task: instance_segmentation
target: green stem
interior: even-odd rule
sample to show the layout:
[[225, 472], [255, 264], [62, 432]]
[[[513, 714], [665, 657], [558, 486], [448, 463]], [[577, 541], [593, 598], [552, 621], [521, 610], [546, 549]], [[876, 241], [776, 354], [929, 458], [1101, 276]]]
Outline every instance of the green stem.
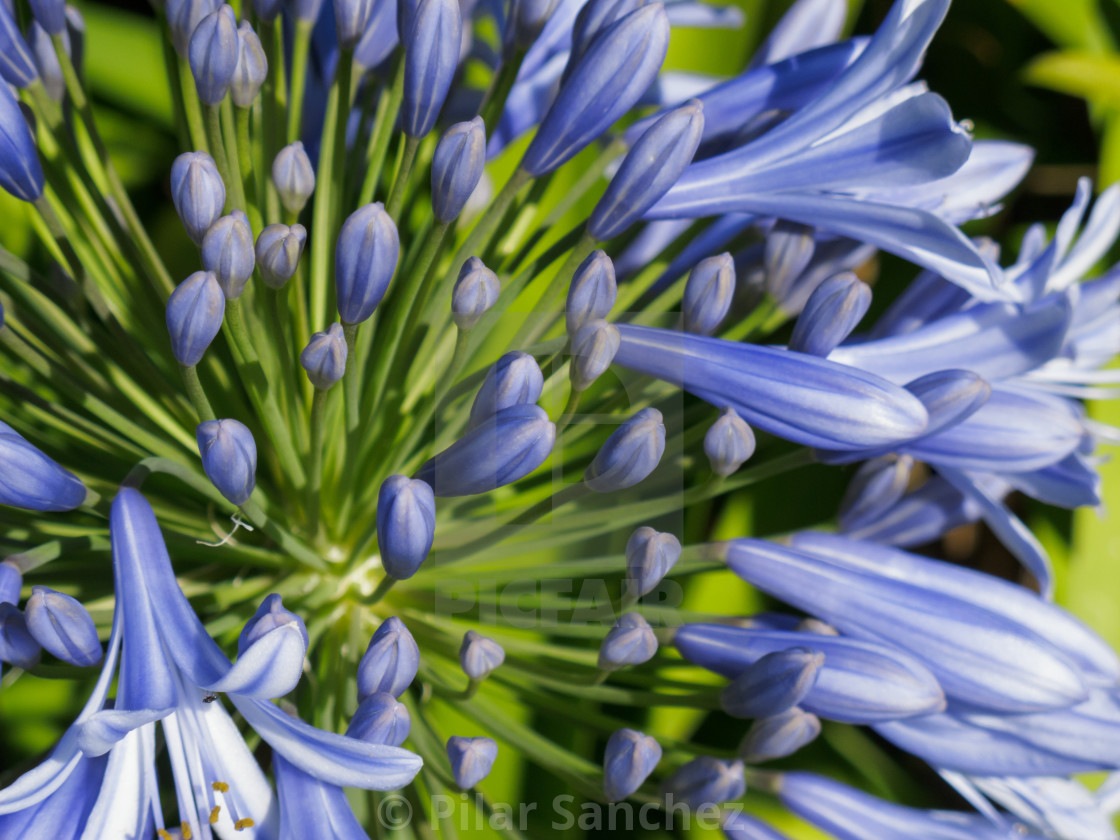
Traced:
[[295, 25], [292, 54], [291, 87], [289, 93], [287, 129], [287, 140], [289, 144], [299, 139], [301, 123], [313, 22], [298, 20]]
[[374, 128], [371, 134], [367, 154], [366, 172], [359, 195], [359, 204], [363, 205], [371, 202], [376, 191], [384, 164], [392, 134], [403, 96], [404, 65], [403, 57], [398, 60], [391, 87], [386, 95], [381, 97], [376, 110]]
[[518, 48], [514, 56], [504, 61], [490, 87], [487, 91], [480, 109], [480, 113], [488, 133], [492, 133], [497, 125], [497, 121], [519, 73], [526, 51]]
[[220, 113], [220, 105], [208, 104], [203, 105], [210, 151], [224, 183], [227, 187], [227, 193], [225, 209], [240, 208], [236, 202], [230, 167], [230, 163], [223, 140]]
[[388, 215], [397, 223], [403, 203], [406, 189], [415, 161], [420, 139], [405, 135], [402, 139], [403, 144], [400, 163], [398, 165], [386, 207]]
[[311, 539], [317, 539], [320, 526], [320, 498], [323, 456], [323, 444], [325, 432], [324, 416], [328, 390], [316, 388], [313, 396], [310, 417], [310, 445], [307, 487], [307, 508], [308, 534]]
[[360, 324], [343, 323], [343, 330], [347, 346], [347, 362], [344, 374], [344, 388], [346, 415], [346, 429], [348, 441], [358, 428], [360, 412], [360, 388], [359, 361], [357, 357], [357, 336]]
[[385, 575], [379, 583], [375, 590], [363, 603], [367, 606], [371, 606], [376, 604], [381, 601], [388, 592], [398, 581], [389, 575]]
[[184, 57], [178, 57], [178, 64], [180, 88], [184, 106], [184, 113], [191, 142], [195, 150], [210, 152], [201, 106], [193, 76], [188, 60]]
[[570, 391], [568, 398], [562, 413], [556, 422], [557, 429], [556, 433], [558, 437], [570, 423], [579, 405], [581, 397], [583, 392], [573, 387]]
[[251, 498], [239, 508], [249, 522], [276, 542], [281, 548], [298, 562], [315, 570], [323, 571], [327, 570], [327, 565], [321, 557], [268, 517], [264, 513]]
[[245, 200], [246, 210], [253, 230], [258, 231], [263, 227], [258, 201], [256, 182], [253, 177], [252, 150], [250, 128], [252, 109], [234, 106], [236, 133], [236, 145], [239, 171]]
[[180, 365], [181, 370], [188, 396], [194, 407], [200, 423], [209, 420], [214, 420], [216, 416], [204, 391], [195, 365]]
[[573, 248], [568, 257], [551, 281], [549, 286], [535, 308], [533, 315], [529, 317], [517, 334], [510, 346], [516, 348], [530, 345], [539, 339], [546, 331], [556, 316], [555, 306], [558, 300], [569, 286], [574, 272], [588, 255], [595, 249], [597, 242], [593, 236], [585, 230]]

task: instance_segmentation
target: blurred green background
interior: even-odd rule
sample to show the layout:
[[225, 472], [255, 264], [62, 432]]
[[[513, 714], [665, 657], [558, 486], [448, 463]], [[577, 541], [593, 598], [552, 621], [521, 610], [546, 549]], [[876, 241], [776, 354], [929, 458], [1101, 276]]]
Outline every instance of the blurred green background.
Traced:
[[[922, 76], [951, 103], [957, 117], [972, 121], [977, 137], [1015, 138], [1037, 148], [1036, 167], [999, 216], [977, 224], [970, 232], [994, 236], [1013, 254], [1027, 223], [1055, 219], [1069, 203], [1078, 176], [1093, 176], [1098, 188], [1120, 178], [1120, 59], [1114, 47], [1120, 37], [1120, 1], [1103, 0], [957, 0], [930, 52]], [[104, 135], [174, 276], [193, 271], [196, 255], [180, 232], [168, 195], [167, 174], [177, 147], [155, 21], [145, 3], [77, 3], [87, 22], [86, 72]], [[1016, 501], [1019, 511], [1043, 537], [1057, 565], [1059, 599], [1090, 622], [1115, 645], [1120, 646], [1120, 532], [1109, 518], [1090, 510], [1071, 515]], [[796, 472], [786, 484], [767, 483], [764, 495], [743, 491], [714, 506], [688, 512], [684, 542], [741, 535], [751, 526], [761, 534], [814, 524], [834, 513], [848, 474], [836, 469], [818, 468]], [[831, 724], [820, 740], [789, 763], [813, 768], [909, 804], [952, 807], [962, 805], [926, 767], [855, 728]], [[0, 694], [0, 750], [6, 768], [25, 766], [56, 740], [84, 698], [88, 684], [25, 678]], [[759, 41], [789, 4], [783, 0], [738, 0], [747, 17], [742, 31], [675, 31], [667, 66], [718, 74], [733, 74], [744, 66]], [[658, 709], [637, 723], [648, 731], [733, 748], [743, 732], [742, 722], [693, 710]], [[547, 801], [568, 789], [564, 781], [521, 762], [503, 761], [485, 786], [495, 801]], [[706, 611], [747, 612], [766, 606], [739, 585], [729, 586], [721, 573], [693, 580], [684, 606], [703, 604]], [[1000, 573], [1013, 573], [1014, 565], [982, 529], [973, 529], [929, 550]], [[37, 258], [24, 206], [0, 193], [0, 244], [17, 253]], [[915, 274], [912, 267], [886, 257], [878, 268], [877, 307], [889, 299]], [[889, 0], [851, 0], [850, 30], [871, 32], [889, 8]], [[822, 836], [776, 811], [769, 799], [747, 795], [750, 805], [798, 840]], [[606, 837], [610, 831], [553, 831], [546, 820], [528, 836]], [[1106, 501], [1120, 502], [1120, 467], [1105, 464]], [[1093, 407], [1096, 417], [1120, 424], [1120, 410], [1101, 404]], [[565, 738], [549, 720], [525, 721], [548, 737]], [[589, 757], [597, 761], [602, 745], [585, 744]]]

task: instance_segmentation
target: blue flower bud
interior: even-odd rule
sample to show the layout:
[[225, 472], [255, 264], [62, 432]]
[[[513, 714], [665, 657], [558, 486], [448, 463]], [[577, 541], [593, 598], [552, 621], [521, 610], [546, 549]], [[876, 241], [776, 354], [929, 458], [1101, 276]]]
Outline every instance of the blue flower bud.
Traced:
[[865, 462], [859, 469], [848, 486], [840, 506], [838, 520], [842, 530], [851, 531], [876, 521], [887, 511], [900, 501], [907, 488], [915, 460], [909, 456], [887, 455]]
[[192, 274], [174, 290], [168, 300], [166, 312], [166, 321], [174, 355], [179, 363], [186, 366], [197, 365], [222, 327], [226, 298], [213, 272], [199, 271]]
[[354, 49], [361, 39], [373, 17], [378, 0], [333, 0], [334, 15], [339, 46], [343, 49]]
[[314, 333], [300, 356], [300, 364], [305, 370], [310, 381], [316, 388], [327, 390], [343, 378], [348, 358], [348, 348], [342, 326], [335, 322], [325, 331]]
[[717, 475], [725, 477], [732, 474], [753, 455], [756, 444], [754, 433], [748, 424], [731, 407], [723, 407], [719, 417], [708, 430], [704, 439], [704, 450], [709, 460], [713, 472]]
[[235, 105], [244, 108], [251, 107], [268, 75], [268, 62], [261, 41], [249, 22], [242, 20], [238, 30], [238, 39], [239, 45], [238, 56], [230, 86], [230, 95]]
[[375, 68], [388, 58], [399, 43], [397, 20], [397, 0], [377, 0], [372, 16], [354, 52], [354, 60], [358, 65], [367, 69]]
[[343, 323], [358, 324], [370, 317], [384, 296], [397, 265], [399, 253], [398, 230], [380, 202], [365, 205], [352, 213], [343, 225], [338, 237], [335, 254], [335, 274], [339, 312]]
[[404, 580], [414, 575], [430, 552], [434, 538], [435, 522], [435, 506], [434, 495], [430, 487], [422, 481], [410, 479], [402, 475], [392, 475], [383, 482], [379, 491], [376, 516], [376, 527], [382, 564], [387, 574], [398, 580]]
[[411, 717], [406, 706], [398, 701], [393, 695], [385, 692], [377, 692], [366, 697], [361, 701], [351, 720], [346, 733], [350, 737], [357, 738], [369, 743], [397, 747], [404, 743], [410, 733]]
[[0, 3], [0, 79], [19, 89], [24, 89], [37, 78], [38, 73], [34, 59], [25, 42], [12, 10], [6, 3]]
[[26, 670], [34, 667], [40, 661], [41, 647], [28, 630], [24, 614], [12, 603], [0, 602], [0, 662], [7, 662]]
[[0, 422], [0, 504], [42, 512], [59, 512], [73, 510], [85, 502], [86, 489], [81, 481], [31, 444], [7, 424]]
[[[49, 97], [57, 102], [62, 102], [66, 92], [62, 68], [50, 34], [36, 21], [32, 21], [28, 33], [27, 38], [40, 78]], [[65, 51], [69, 56], [71, 52], [69, 35], [64, 31], [62, 38]]]
[[310, 159], [301, 141], [295, 141], [279, 151], [273, 161], [271, 172], [272, 180], [284, 208], [290, 213], [299, 215], [314, 191], [316, 180]]
[[289, 17], [296, 21], [300, 22], [313, 23], [319, 19], [323, 3], [323, 0], [284, 0], [287, 13]]
[[18, 604], [22, 585], [22, 575], [19, 569], [13, 563], [5, 561], [0, 563], [0, 603]]
[[584, 473], [584, 483], [591, 490], [601, 493], [607, 493], [628, 488], [642, 481], [652, 473], [659, 463], [665, 448], [665, 428], [661, 414], [657, 409], [645, 408], [638, 412], [624, 423], [608, 438]]
[[631, 729], [616, 730], [609, 738], [604, 753], [604, 792], [608, 801], [613, 802], [624, 800], [639, 789], [658, 764], [662, 756], [662, 749], [653, 737]]
[[632, 612], [622, 615], [607, 634], [601, 646], [598, 661], [598, 668], [605, 670], [614, 670], [631, 665], [638, 665], [646, 662], [652, 658], [658, 649], [658, 642], [652, 629], [644, 617], [637, 613]]
[[401, 111], [401, 124], [406, 136], [420, 138], [431, 131], [441, 110], [457, 68], [462, 44], [462, 16], [457, 0], [419, 0], [406, 23], [402, 39], [405, 49], [404, 87]]
[[735, 291], [735, 273], [734, 262], [729, 252], [701, 260], [692, 270], [686, 282], [682, 303], [683, 317], [683, 327], [685, 331], [702, 335], [711, 335], [729, 311]]
[[224, 4], [201, 20], [190, 37], [189, 50], [189, 61], [201, 102], [211, 105], [220, 104], [227, 94], [236, 69], [240, 50], [236, 16], [229, 4]]
[[653, 590], [678, 561], [681, 553], [681, 544], [675, 536], [669, 533], [659, 532], [648, 526], [641, 526], [634, 531], [627, 542], [625, 553], [627, 564], [626, 590], [630, 597], [638, 598]]
[[472, 121], [453, 124], [442, 136], [436, 148], [431, 166], [431, 188], [433, 211], [439, 222], [450, 223], [458, 217], [481, 179], [486, 159], [486, 139], [484, 123], [477, 115]]
[[475, 631], [470, 630], [465, 633], [459, 652], [459, 660], [463, 671], [472, 680], [482, 680], [503, 663], [505, 658], [504, 649], [494, 640], [483, 636]]
[[821, 722], [817, 716], [795, 706], [783, 712], [772, 716], [759, 718], [753, 722], [740, 748], [740, 754], [745, 761], [752, 764], [785, 757], [792, 754], [815, 739], [821, 731]]
[[295, 273], [307, 240], [307, 232], [304, 226], [297, 223], [290, 226], [278, 223], [266, 226], [258, 236], [255, 248], [256, 262], [261, 274], [262, 281], [272, 289], [281, 289]]
[[203, 238], [201, 249], [201, 257], [204, 268], [215, 275], [226, 299], [235, 299], [240, 297], [255, 268], [255, 246], [251, 226], [245, 213], [235, 209], [232, 214], [220, 218], [210, 226]]
[[721, 692], [721, 707], [732, 717], [750, 718], [766, 717], [779, 714], [800, 703], [814, 686], [825, 659], [824, 653], [803, 647], [797, 647], [764, 655]]
[[570, 377], [572, 389], [576, 391], [584, 391], [609, 368], [620, 345], [620, 337], [617, 327], [599, 318], [580, 327], [572, 337], [571, 344]]
[[419, 662], [419, 649], [414, 639], [402, 621], [395, 616], [385, 619], [374, 633], [368, 647], [359, 664], [357, 674], [358, 696], [362, 700], [381, 691], [397, 698], [406, 690], [416, 676]]
[[465, 790], [472, 788], [485, 779], [490, 772], [497, 757], [498, 745], [494, 740], [486, 737], [473, 737], [453, 736], [448, 740], [446, 748], [452, 771], [458, 786]]
[[491, 418], [470, 430], [460, 439], [425, 463], [414, 476], [429, 484], [438, 498], [481, 494], [517, 481], [536, 470], [549, 456], [555, 442], [556, 428], [542, 409], [535, 405], [515, 405], [499, 411]]
[[201, 21], [220, 7], [220, 0], [166, 0], [165, 10], [174, 48], [179, 57], [187, 58], [191, 37]]
[[35, 21], [50, 35], [62, 35], [66, 29], [66, 10], [65, 0], [28, 0]]
[[535, 177], [556, 169], [597, 138], [634, 105], [656, 77], [667, 52], [669, 32], [669, 22], [662, 3], [653, 3], [631, 13], [604, 30], [591, 44], [561, 88], [526, 152], [521, 167]]
[[25, 616], [28, 630], [38, 644], [63, 661], [81, 667], [91, 667], [102, 660], [102, 649], [93, 620], [84, 606], [72, 597], [43, 586], [34, 586], [25, 607]]
[[26, 118], [11, 90], [6, 83], [0, 83], [0, 187], [17, 198], [30, 202], [40, 198], [44, 187], [44, 178], [39, 159], [36, 145]]
[[571, 335], [588, 322], [597, 319], [605, 319], [614, 305], [617, 295], [617, 289], [615, 271], [612, 261], [602, 250], [596, 250], [583, 261], [575, 272], [569, 288], [565, 311], [567, 331]]
[[220, 217], [226, 198], [225, 188], [213, 158], [205, 152], [188, 152], [178, 156], [172, 165], [171, 174], [171, 188], [173, 201], [179, 216], [188, 234], [194, 243], [200, 246], [207, 230]]
[[283, 0], [253, 0], [252, 5], [254, 13], [257, 19], [264, 23], [272, 23], [280, 13]]
[[469, 428], [475, 428], [504, 409], [517, 405], [529, 405], [537, 403], [543, 389], [543, 375], [534, 357], [519, 351], [513, 351], [502, 356], [488, 371], [477, 393], [470, 412]]
[[500, 295], [501, 287], [499, 279], [495, 273], [485, 266], [478, 257], [471, 257], [463, 265], [453, 289], [451, 306], [453, 319], [460, 330], [467, 330], [473, 328], [487, 311], [493, 307]]
[[677, 770], [661, 787], [662, 796], [670, 804], [683, 803], [691, 809], [696, 810], [706, 805], [719, 804], [741, 797], [745, 793], [744, 766], [742, 761], [722, 761], [709, 756], [701, 756], [689, 762]]
[[767, 290], [772, 297], [779, 301], [785, 301], [793, 290], [795, 283], [809, 265], [813, 257], [816, 245], [813, 228], [796, 223], [778, 220], [767, 236], [764, 251], [764, 260]]
[[511, 3], [512, 11], [512, 26], [514, 33], [514, 42], [517, 47], [526, 49], [532, 45], [539, 35], [559, 4], [559, 0], [515, 0]]
[[825, 357], [852, 332], [869, 308], [872, 296], [870, 287], [850, 272], [844, 272], [825, 281], [814, 290], [797, 320], [789, 344], [791, 350]]
[[255, 486], [255, 475], [257, 456], [255, 442], [249, 429], [237, 420], [231, 419], [205, 421], [197, 426], [196, 435], [204, 471], [214, 485], [229, 502], [239, 506], [249, 499]]
[[272, 593], [264, 599], [252, 618], [243, 627], [238, 640], [238, 656], [245, 654], [248, 648], [267, 634], [278, 629], [295, 626], [303, 638], [305, 649], [309, 643], [309, 637], [303, 620], [299, 615], [284, 608], [280, 594]]
[[629, 151], [591, 215], [588, 224], [588, 232], [602, 242], [619, 235], [631, 226], [671, 188], [691, 161], [701, 140], [704, 125], [703, 106], [699, 100], [690, 100], [687, 104], [663, 115], [646, 130]]
[[571, 40], [572, 44], [567, 65], [563, 77], [565, 81], [596, 37], [604, 30], [644, 4], [644, 0], [590, 0], [579, 10], [572, 27]]
[[[906, 389], [920, 400], [928, 413], [929, 421], [923, 437], [928, 439], [940, 432], [952, 429], [974, 414], [988, 402], [992, 395], [992, 388], [986, 381], [972, 371], [949, 369], [928, 374], [907, 384]], [[935, 438], [934, 447], [939, 442]]]

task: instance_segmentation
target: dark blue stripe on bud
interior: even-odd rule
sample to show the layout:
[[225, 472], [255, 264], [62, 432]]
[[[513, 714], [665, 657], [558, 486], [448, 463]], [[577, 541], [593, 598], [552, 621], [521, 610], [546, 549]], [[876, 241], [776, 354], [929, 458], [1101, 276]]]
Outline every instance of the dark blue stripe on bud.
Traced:
[[457, 0], [419, 0], [407, 21], [398, 20], [405, 25], [402, 39], [405, 49], [404, 87], [401, 114], [402, 128], [409, 137], [418, 138], [425, 136], [434, 126], [444, 102], [458, 66], [462, 35], [462, 17]]
[[709, 335], [715, 331], [730, 309], [735, 290], [735, 263], [728, 252], [699, 261], [690, 273], [686, 283], [682, 302], [683, 324], [685, 331], [702, 335]]
[[260, 39], [248, 21], [241, 21], [239, 28], [239, 43], [238, 58], [230, 85], [230, 95], [235, 105], [244, 108], [251, 107], [268, 75], [268, 62]]
[[497, 642], [470, 629], [464, 634], [459, 653], [459, 660], [463, 671], [471, 680], [480, 680], [485, 678], [493, 671], [502, 665], [505, 659], [505, 651]]
[[646, 662], [654, 656], [658, 648], [658, 642], [652, 629], [644, 617], [637, 613], [630, 612], [621, 616], [607, 634], [601, 646], [598, 661], [598, 668], [608, 670], [614, 670], [627, 666], [638, 665]]
[[166, 311], [166, 321], [174, 355], [179, 363], [186, 366], [197, 365], [220, 330], [223, 322], [226, 298], [215, 275], [210, 272], [200, 271], [192, 274], [174, 290], [169, 298]]
[[7, 424], [0, 422], [0, 504], [42, 512], [59, 512], [73, 510], [86, 500], [86, 488], [80, 480], [30, 443]]
[[348, 348], [342, 326], [335, 322], [327, 330], [313, 334], [308, 344], [300, 354], [300, 363], [311, 382], [316, 388], [326, 390], [342, 379], [347, 364]]
[[599, 319], [585, 324], [576, 331], [571, 340], [570, 380], [573, 391], [584, 391], [608, 369], [619, 347], [620, 339], [617, 328], [603, 320]]
[[40, 198], [44, 187], [44, 178], [39, 159], [36, 145], [26, 118], [15, 97], [6, 83], [0, 83], [0, 161], [0, 187], [17, 198], [30, 202]]
[[339, 312], [343, 323], [358, 324], [369, 318], [383, 298], [397, 265], [400, 247], [397, 227], [379, 202], [365, 205], [352, 213], [343, 225], [338, 237], [335, 253], [335, 275]]
[[688, 808], [695, 810], [705, 806], [716, 805], [741, 797], [745, 793], [744, 764], [740, 761], [724, 761], [708, 756], [700, 756], [684, 765], [662, 784], [661, 792], [667, 806], [683, 802]]
[[541, 396], [544, 382], [543, 375], [534, 357], [519, 351], [513, 351], [502, 356], [488, 371], [477, 393], [471, 408], [468, 427], [473, 429], [502, 410], [513, 406], [535, 404]]
[[165, 10], [174, 48], [179, 57], [187, 58], [191, 37], [201, 20], [219, 8], [221, 4], [219, 0], [167, 0]]
[[795, 325], [789, 344], [791, 350], [824, 357], [848, 337], [868, 310], [872, 297], [870, 287], [849, 271], [828, 279], [816, 288], [810, 296]]
[[749, 718], [768, 717], [782, 713], [801, 702], [809, 693], [815, 684], [825, 659], [825, 653], [805, 647], [794, 647], [765, 654], [721, 692], [721, 707], [732, 717]]
[[601, 448], [584, 473], [584, 483], [591, 490], [601, 493], [607, 493], [628, 488], [640, 482], [650, 475], [659, 463], [665, 448], [665, 428], [661, 413], [652, 407], [639, 411], [615, 430]]
[[394, 579], [403, 580], [413, 576], [430, 552], [434, 537], [435, 521], [435, 503], [433, 491], [426, 483], [399, 474], [387, 478], [380, 487], [376, 515], [376, 525], [381, 561], [386, 573]]
[[201, 102], [216, 106], [226, 97], [236, 69], [240, 48], [237, 20], [232, 8], [227, 3], [209, 14], [200, 21], [191, 36], [188, 50], [191, 69]]
[[395, 616], [385, 619], [375, 632], [364, 655], [359, 664], [357, 673], [358, 695], [360, 701], [380, 691], [398, 697], [406, 690], [416, 676], [419, 662], [419, 649], [413, 637], [401, 620]]
[[476, 117], [468, 122], [457, 123], [451, 126], [439, 141], [431, 164], [431, 186], [433, 211], [440, 222], [449, 223], [459, 216], [482, 176], [486, 158], [486, 143], [485, 128], [481, 117]]
[[28, 86], [38, 75], [34, 60], [25, 42], [13, 13], [6, 3], [0, 3], [0, 78], [17, 88], [22, 89]]
[[245, 425], [234, 419], [203, 421], [195, 431], [204, 471], [214, 485], [228, 501], [238, 506], [249, 500], [255, 485], [255, 475], [257, 456], [255, 442], [251, 433]]
[[753, 455], [756, 444], [755, 436], [749, 425], [731, 408], [724, 406], [719, 417], [708, 430], [704, 439], [704, 450], [709, 460], [711, 468], [716, 475], [725, 477], [732, 474]]
[[638, 598], [653, 590], [678, 561], [681, 553], [681, 544], [674, 535], [657, 531], [649, 526], [641, 526], [634, 531], [628, 540], [625, 551], [627, 562], [626, 590], [630, 597]]
[[214, 274], [225, 296], [231, 300], [240, 297], [255, 268], [255, 246], [251, 226], [245, 213], [235, 209], [230, 215], [218, 219], [207, 231], [202, 241], [201, 256], [204, 269]]
[[207, 230], [221, 215], [226, 196], [224, 184], [213, 159], [208, 153], [198, 151], [180, 154], [172, 164], [170, 180], [173, 201], [179, 216], [188, 234], [194, 243], [200, 246]]
[[625, 799], [638, 790], [660, 762], [663, 750], [654, 738], [632, 729], [619, 729], [610, 736], [607, 742], [604, 755], [604, 793], [608, 801], [615, 802]]
[[314, 191], [316, 180], [312, 165], [301, 141], [296, 141], [279, 151], [273, 161], [271, 173], [273, 183], [276, 188], [282, 204], [287, 211], [293, 214], [299, 214]]
[[102, 660], [102, 650], [94, 622], [85, 607], [72, 597], [43, 586], [34, 586], [25, 607], [25, 617], [28, 631], [38, 644], [63, 661], [79, 667], [91, 667]]
[[758, 718], [751, 726], [740, 748], [740, 755], [751, 764], [787, 757], [815, 739], [821, 731], [821, 722], [817, 716], [795, 706], [779, 714]]
[[568, 292], [565, 311], [567, 331], [571, 336], [582, 326], [592, 320], [606, 318], [613, 307], [617, 296], [616, 274], [612, 261], [602, 250], [596, 250], [583, 261], [574, 273]]
[[473, 737], [453, 736], [447, 742], [446, 749], [456, 783], [462, 790], [468, 790], [483, 781], [489, 774], [497, 757], [498, 745], [494, 740], [486, 737]]
[[377, 692], [361, 701], [347, 728], [347, 735], [370, 743], [398, 747], [406, 740], [410, 732], [411, 720], [407, 707], [392, 695], [385, 692]]
[[295, 273], [307, 240], [307, 232], [303, 225], [297, 223], [290, 226], [278, 223], [266, 226], [258, 236], [255, 248], [257, 266], [260, 271], [262, 281], [272, 289], [281, 289]]
[[[478, 257], [471, 257], [464, 263], [452, 292], [452, 316], [458, 328], [464, 330], [473, 328], [487, 311], [491, 309], [497, 301], [501, 291], [500, 282], [496, 274], [484, 265]], [[535, 402], [539, 394], [539, 390], [537, 396], [526, 402]]]

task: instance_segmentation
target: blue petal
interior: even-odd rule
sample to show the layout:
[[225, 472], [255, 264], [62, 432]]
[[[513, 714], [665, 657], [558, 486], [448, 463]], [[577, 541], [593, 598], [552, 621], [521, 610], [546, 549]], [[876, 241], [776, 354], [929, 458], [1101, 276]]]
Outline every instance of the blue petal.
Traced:
[[840, 35], [846, 20], [848, 8], [845, 0], [797, 0], [785, 13], [756, 51], [752, 59], [752, 65], [756, 66], [775, 62], [795, 54], [835, 41]]
[[369, 840], [355, 816], [344, 791], [340, 787], [323, 782], [307, 774], [277, 754], [272, 761], [279, 791], [280, 809], [280, 840], [301, 840], [314, 837], [318, 840]]
[[307, 648], [303, 627], [295, 622], [289, 622], [270, 631], [248, 647], [226, 674], [217, 681], [200, 686], [208, 691], [242, 695], [258, 699], [269, 699], [282, 696], [294, 689], [302, 674], [303, 663]]

